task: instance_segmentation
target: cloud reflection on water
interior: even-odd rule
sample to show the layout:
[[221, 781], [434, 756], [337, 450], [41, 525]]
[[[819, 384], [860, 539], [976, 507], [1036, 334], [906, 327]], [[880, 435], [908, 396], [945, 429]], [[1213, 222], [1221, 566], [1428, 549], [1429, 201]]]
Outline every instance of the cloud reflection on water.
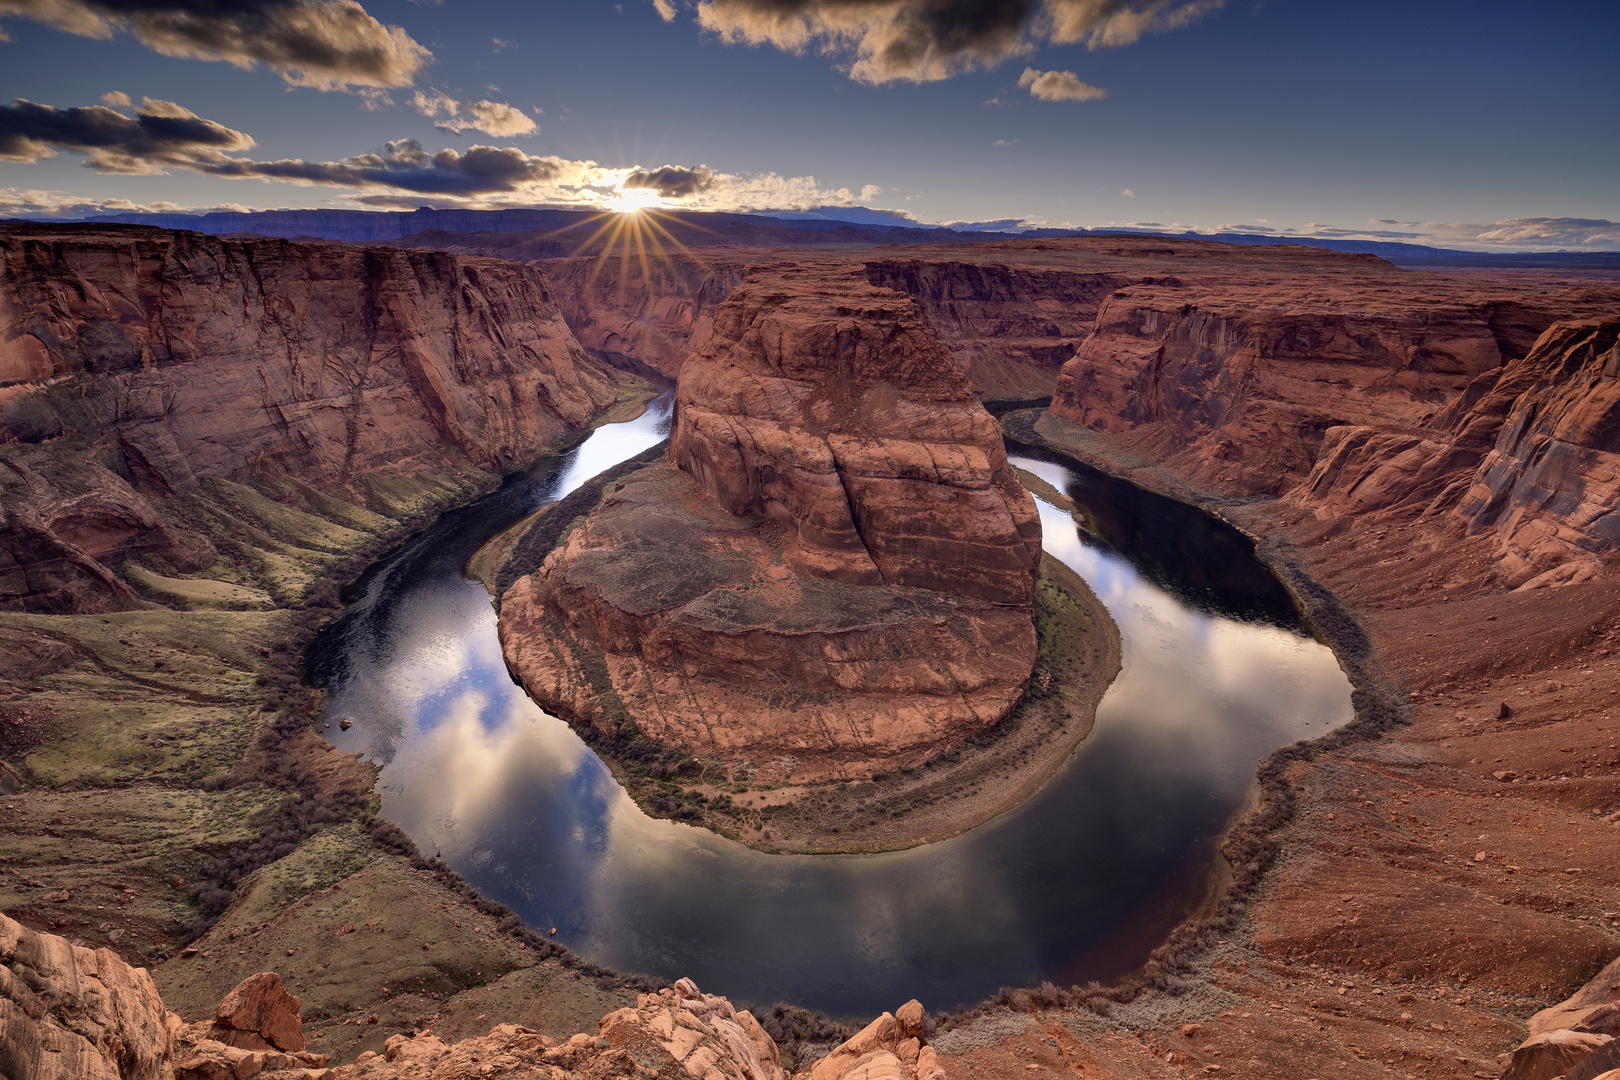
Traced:
[[[511, 680], [500, 657], [493, 613], [481, 587], [448, 572], [402, 576], [377, 593], [371, 635], [347, 644], [355, 661], [334, 693], [334, 712], [350, 706], [392, 716], [365, 738], [333, 739], [387, 763], [380, 777], [385, 814], [480, 888], [591, 959], [621, 969], [681, 976], [742, 1001], [792, 1000], [844, 1014], [870, 1012], [916, 994], [934, 1008], [975, 1000], [1004, 985], [1108, 976], [1133, 963], [1202, 895], [1215, 839], [1252, 785], [1256, 761], [1280, 745], [1349, 719], [1349, 688], [1328, 649], [1299, 635], [1200, 611], [1144, 578], [1126, 559], [1084, 541], [1067, 514], [1040, 502], [1046, 549], [1085, 577], [1119, 622], [1124, 645], [1123, 671], [1103, 699], [1096, 729], [1058, 778], [1019, 808], [959, 838], [910, 851], [863, 857], [775, 857], [740, 848], [708, 832], [644, 816], [568, 726], [542, 712]], [[582, 446], [571, 472], [587, 477], [641, 448], [609, 427]], [[1018, 461], [1063, 488], [1069, 479], [1060, 467]]]

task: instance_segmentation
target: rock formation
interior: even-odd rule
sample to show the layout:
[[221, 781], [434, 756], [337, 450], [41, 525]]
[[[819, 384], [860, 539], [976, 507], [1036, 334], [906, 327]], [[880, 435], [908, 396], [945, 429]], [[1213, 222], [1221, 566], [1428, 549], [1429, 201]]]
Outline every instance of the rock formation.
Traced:
[[1099, 431], [1172, 466], [1199, 485], [1226, 493], [1280, 495], [1294, 488], [1314, 466], [1327, 429], [1346, 425], [1398, 431], [1425, 425], [1477, 378], [1520, 356], [1552, 322], [1583, 314], [1606, 315], [1620, 296], [1615, 289], [1509, 291], [1398, 269], [1376, 258], [1288, 246], [1241, 250], [1200, 242], [1122, 238], [1105, 260], [1098, 241], [1052, 241], [1078, 263], [1144, 270], [1157, 261], [1160, 271], [1109, 295], [1096, 314], [1095, 326], [1063, 368], [1051, 408], [1052, 415]]
[[1391, 430], [1351, 424], [1327, 430], [1320, 460], [1290, 501], [1328, 515], [1400, 515], [1459, 520], [1467, 532], [1494, 536], [1501, 579], [1510, 586], [1553, 584], [1591, 577], [1620, 544], [1620, 522], [1614, 510], [1620, 474], [1620, 382], [1620, 321], [1558, 323], [1546, 331], [1526, 356], [1481, 375], [1431, 423], [1419, 429]]
[[[864, 775], [910, 764], [1000, 720], [1020, 698], [1036, 657], [1032, 604], [1041, 533], [1033, 502], [1009, 468], [998, 429], [906, 296], [868, 285], [852, 274], [818, 272], [790, 264], [749, 278], [717, 312], [712, 341], [682, 366], [668, 466], [633, 474], [528, 577], [520, 578], [502, 600], [502, 636], [509, 665], [539, 701], [573, 719], [610, 729], [629, 716], [654, 741], [735, 762], [789, 760], [792, 775]], [[603, 671], [584, 657], [597, 651], [606, 657]]]
[[[581, 1032], [562, 1042], [520, 1025], [499, 1024], [486, 1035], [448, 1044], [427, 1031], [393, 1035], [381, 1054], [365, 1051], [353, 1064], [330, 1067], [327, 1055], [305, 1051], [297, 998], [287, 994], [273, 971], [251, 976], [226, 995], [212, 1019], [189, 1024], [165, 1007], [147, 970], [126, 965], [107, 949], [91, 951], [51, 934], [35, 932], [0, 914], [0, 1075], [31, 1080], [265, 1080], [449, 1080], [592, 1077], [788, 1080], [777, 1046], [752, 1015], [719, 996], [702, 993], [688, 978], [601, 1018], [596, 1035]], [[798, 1075], [798, 1080], [943, 1080], [946, 1074], [926, 1039], [924, 1009], [913, 1001], [878, 1020]]]
[[10, 444], [0, 456], [0, 606], [33, 610], [84, 610], [128, 600], [110, 568], [142, 546], [179, 550], [185, 543], [162, 530], [151, 500], [192, 495], [207, 480], [277, 472], [325, 486], [350, 487], [364, 504], [367, 477], [457, 468], [498, 473], [531, 459], [541, 447], [587, 422], [618, 399], [614, 374], [572, 339], [540, 272], [520, 265], [423, 252], [261, 239], [224, 239], [147, 228], [11, 225], [0, 228], [0, 441]]

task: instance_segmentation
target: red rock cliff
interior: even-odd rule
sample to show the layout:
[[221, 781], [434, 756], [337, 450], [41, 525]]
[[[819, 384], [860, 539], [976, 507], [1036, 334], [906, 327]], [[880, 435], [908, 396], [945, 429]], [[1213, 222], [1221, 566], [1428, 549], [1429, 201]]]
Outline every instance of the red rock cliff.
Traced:
[[233, 240], [144, 227], [17, 226], [0, 227], [0, 439], [12, 444], [0, 458], [5, 520], [0, 525], [0, 605], [64, 610], [117, 598], [104, 566], [152, 537], [157, 517], [149, 500], [191, 494], [203, 479], [273, 472], [341, 488], [362, 474], [460, 466], [496, 473], [531, 459], [544, 445], [585, 423], [616, 400], [614, 376], [573, 339], [539, 271], [515, 264], [416, 251], [255, 238]]

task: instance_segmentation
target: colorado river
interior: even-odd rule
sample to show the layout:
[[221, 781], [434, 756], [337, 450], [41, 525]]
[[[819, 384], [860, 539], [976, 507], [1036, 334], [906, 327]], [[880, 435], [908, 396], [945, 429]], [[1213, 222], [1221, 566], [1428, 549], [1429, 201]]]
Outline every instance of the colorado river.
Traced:
[[[353, 602], [312, 647], [310, 670], [331, 692], [328, 739], [379, 763], [383, 813], [489, 896], [593, 961], [629, 972], [692, 977], [702, 988], [753, 1004], [789, 1001], [843, 1016], [869, 1015], [917, 996], [932, 1010], [978, 1001], [1004, 986], [1083, 982], [1132, 969], [1208, 892], [1217, 838], [1254, 784], [1255, 764], [1280, 746], [1350, 720], [1350, 687], [1330, 651], [1298, 630], [1283, 592], [1237, 534], [1197, 511], [1030, 456], [1014, 460], [1074, 497], [1109, 544], [1081, 532], [1067, 513], [1040, 502], [1046, 550], [1084, 576], [1120, 625], [1124, 666], [1100, 705], [1095, 731], [1053, 781], [1019, 808], [955, 839], [906, 851], [871, 856], [774, 856], [742, 848], [704, 830], [644, 816], [572, 730], [531, 702], [504, 669], [488, 594], [460, 571], [486, 539], [612, 464], [659, 442], [667, 428], [667, 396], [639, 420], [601, 428], [544, 474], [524, 477], [438, 522], [375, 565], [358, 584]], [[335, 726], [339, 715], [355, 718], [347, 733]]]

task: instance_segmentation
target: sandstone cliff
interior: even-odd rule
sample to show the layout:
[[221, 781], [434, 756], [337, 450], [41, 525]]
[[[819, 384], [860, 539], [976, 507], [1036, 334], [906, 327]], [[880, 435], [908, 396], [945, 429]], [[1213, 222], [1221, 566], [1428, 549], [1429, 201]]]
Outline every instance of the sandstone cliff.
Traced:
[[1288, 501], [1326, 515], [1408, 516], [1460, 522], [1467, 533], [1490, 535], [1496, 542], [1495, 559], [1503, 582], [1511, 586], [1554, 584], [1590, 578], [1620, 546], [1620, 523], [1614, 515], [1620, 462], [1620, 321], [1559, 323], [1548, 329], [1527, 356], [1480, 376], [1430, 424], [1418, 429], [1392, 430], [1350, 425], [1328, 429], [1321, 457], [1307, 479]]
[[[510, 667], [542, 704], [610, 731], [628, 717], [652, 740], [753, 771], [767, 765], [795, 777], [867, 775], [915, 763], [1003, 719], [1022, 694], [1037, 656], [1032, 611], [1041, 532], [1033, 502], [1009, 468], [998, 429], [909, 299], [851, 275], [788, 265], [746, 279], [716, 313], [714, 337], [682, 366], [668, 466], [649, 468], [626, 479], [545, 561], [538, 574], [519, 579], [502, 600], [502, 637]], [[600, 652], [606, 669], [593, 674], [591, 654]]]
[[632, 367], [642, 364], [674, 379], [689, 348], [701, 347], [713, 330], [714, 313], [747, 271], [751, 260], [723, 256], [707, 257], [672, 253], [644, 264], [640, 260], [620, 257], [548, 259], [541, 263], [558, 299], [559, 307], [571, 331], [581, 342], [614, 363]]
[[435, 470], [498, 473], [531, 459], [544, 445], [585, 424], [618, 398], [614, 374], [573, 340], [540, 272], [518, 265], [432, 253], [255, 239], [230, 240], [140, 227], [13, 226], [0, 228], [0, 419], [4, 521], [0, 523], [0, 605], [31, 610], [71, 610], [125, 601], [108, 568], [143, 546], [171, 547], [152, 501], [194, 495], [212, 479], [278, 474], [338, 490], [363, 505], [373, 505], [376, 478], [412, 476]]
[[1057, 269], [995, 262], [913, 258], [866, 261], [866, 277], [872, 284], [905, 292], [917, 303], [959, 365], [986, 401], [1050, 398], [1060, 370], [1092, 328], [1099, 306], [1112, 291], [1137, 282], [1134, 276], [1119, 273]]

